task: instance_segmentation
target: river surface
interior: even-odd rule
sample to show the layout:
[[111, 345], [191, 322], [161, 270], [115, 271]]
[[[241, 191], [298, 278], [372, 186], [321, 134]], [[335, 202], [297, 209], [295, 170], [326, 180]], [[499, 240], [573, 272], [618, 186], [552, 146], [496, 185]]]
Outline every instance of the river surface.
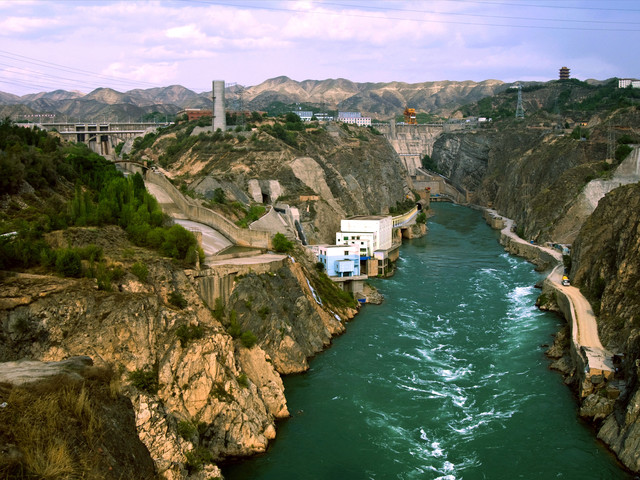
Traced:
[[498, 232], [489, 229], [477, 211], [448, 204], [436, 204], [427, 237], [404, 242], [394, 278], [370, 281], [386, 296], [382, 306], [366, 305], [331, 347], [311, 361], [309, 372], [284, 379], [291, 418], [278, 424], [277, 438], [266, 454], [223, 469], [226, 480], [438, 479], [629, 479], [610, 453], [596, 440], [593, 431], [577, 418], [575, 400], [557, 372], [550, 371], [544, 349], [563, 322], [558, 317], [538, 310], [534, 304], [539, 291], [532, 286], [542, 278], [527, 261], [506, 254], [498, 243]]

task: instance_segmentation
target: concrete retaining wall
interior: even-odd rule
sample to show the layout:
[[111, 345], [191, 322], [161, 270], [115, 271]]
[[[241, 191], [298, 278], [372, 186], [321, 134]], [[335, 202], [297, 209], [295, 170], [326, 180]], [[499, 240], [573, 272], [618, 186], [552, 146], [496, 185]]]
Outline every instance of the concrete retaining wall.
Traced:
[[202, 270], [191, 270], [187, 272], [200, 296], [211, 309], [215, 308], [215, 303], [217, 298], [221, 298], [224, 304], [228, 301], [234, 286], [235, 278], [239, 275], [245, 275], [250, 273], [261, 274], [270, 272], [275, 273], [281, 268], [287, 264], [288, 259], [286, 257], [281, 260], [245, 265], [220, 265], [210, 269]]
[[240, 228], [222, 216], [210, 210], [195, 204], [191, 200], [184, 197], [172, 183], [163, 175], [159, 173], [148, 171], [145, 177], [146, 180], [160, 186], [166, 192], [181, 211], [190, 220], [198, 222], [212, 227], [236, 244], [243, 246], [248, 246], [266, 249], [271, 248], [271, 235], [269, 232], [244, 229]]

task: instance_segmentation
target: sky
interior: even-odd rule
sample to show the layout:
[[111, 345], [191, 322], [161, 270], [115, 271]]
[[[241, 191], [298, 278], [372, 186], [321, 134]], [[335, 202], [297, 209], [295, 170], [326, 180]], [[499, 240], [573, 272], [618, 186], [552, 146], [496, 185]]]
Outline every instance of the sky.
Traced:
[[636, 50], [640, 42], [640, 0], [222, 0], [110, 1], [0, 0], [0, 91], [20, 95], [60, 89], [87, 92], [103, 86], [119, 91], [181, 85], [198, 93], [211, 90], [212, 79], [249, 87], [283, 75], [298, 81], [343, 78], [356, 82], [399, 82], [414, 83], [445, 80], [549, 81], [558, 78], [559, 67], [568, 66], [574, 79], [640, 78], [640, 58]]

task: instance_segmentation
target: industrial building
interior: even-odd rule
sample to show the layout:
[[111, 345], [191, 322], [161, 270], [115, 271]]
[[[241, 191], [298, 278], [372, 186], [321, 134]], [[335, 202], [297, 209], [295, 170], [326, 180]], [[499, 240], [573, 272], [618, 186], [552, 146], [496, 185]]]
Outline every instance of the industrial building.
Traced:
[[188, 108], [178, 112], [177, 115], [179, 117], [183, 115], [187, 115], [188, 121], [198, 120], [203, 117], [212, 117], [212, 110], [201, 109], [197, 108]]
[[360, 274], [360, 257], [358, 245], [316, 245], [312, 247], [319, 261], [323, 263], [326, 272], [328, 276], [341, 278], [359, 276]]

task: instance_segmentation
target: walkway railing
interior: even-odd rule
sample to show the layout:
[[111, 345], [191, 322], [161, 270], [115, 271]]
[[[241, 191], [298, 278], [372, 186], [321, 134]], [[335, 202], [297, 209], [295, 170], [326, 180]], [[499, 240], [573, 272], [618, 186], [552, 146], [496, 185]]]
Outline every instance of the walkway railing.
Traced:
[[407, 224], [412, 223], [417, 215], [418, 211], [418, 206], [416, 205], [409, 211], [401, 215], [393, 217], [393, 228], [401, 227]]

